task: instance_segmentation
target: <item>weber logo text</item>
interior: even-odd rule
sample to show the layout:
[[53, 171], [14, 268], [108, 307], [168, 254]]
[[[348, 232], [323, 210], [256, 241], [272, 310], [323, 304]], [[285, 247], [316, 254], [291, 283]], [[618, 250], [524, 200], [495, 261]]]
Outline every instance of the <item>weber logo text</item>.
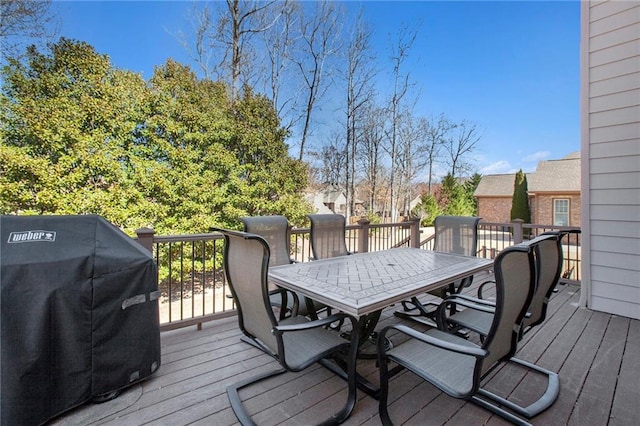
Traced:
[[56, 231], [32, 230], [31, 231], [11, 232], [9, 236], [8, 243], [38, 242], [54, 242], [56, 238]]

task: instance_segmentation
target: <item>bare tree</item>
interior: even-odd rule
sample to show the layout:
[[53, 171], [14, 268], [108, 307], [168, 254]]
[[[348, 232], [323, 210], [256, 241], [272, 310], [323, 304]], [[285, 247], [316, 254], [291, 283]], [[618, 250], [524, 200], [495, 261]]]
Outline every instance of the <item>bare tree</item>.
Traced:
[[213, 26], [212, 13], [210, 9], [206, 4], [203, 8], [199, 8], [197, 3], [193, 3], [187, 15], [193, 31], [194, 42], [192, 42], [187, 34], [179, 30], [174, 36], [183, 47], [191, 58], [197, 65], [205, 79], [213, 80], [214, 75], [219, 78], [223, 76], [218, 71], [222, 68], [215, 67], [211, 67], [210, 63], [216, 50]]
[[[300, 117], [295, 113], [297, 105], [297, 84], [292, 81], [292, 73], [288, 72], [292, 64], [293, 50], [298, 36], [296, 24], [300, 17], [300, 4], [292, 0], [283, 0], [279, 12], [279, 18], [262, 35], [263, 44], [262, 49], [266, 56], [264, 78], [262, 85], [267, 90], [271, 100], [281, 119], [286, 120], [284, 127], [289, 130]], [[272, 21], [272, 16], [264, 16], [266, 26]], [[284, 94], [282, 88], [285, 88]]]
[[458, 124], [455, 129], [455, 133], [450, 136], [447, 140], [446, 147], [447, 158], [451, 172], [451, 176], [455, 178], [458, 172], [468, 172], [470, 167], [465, 157], [474, 150], [481, 137], [476, 125], [465, 120]]
[[317, 3], [316, 10], [313, 16], [309, 19], [300, 19], [301, 37], [300, 53], [295, 61], [304, 82], [306, 93], [306, 100], [303, 115], [303, 127], [300, 144], [299, 159], [302, 160], [305, 150], [306, 141], [310, 131], [311, 119], [317, 100], [327, 91], [324, 82], [326, 61], [339, 50], [340, 26], [340, 12], [335, 3], [324, 0]]
[[428, 193], [432, 194], [432, 183], [434, 172], [434, 166], [439, 159], [441, 149], [444, 147], [447, 140], [447, 136], [454, 127], [456, 126], [442, 114], [437, 119], [432, 117], [429, 122], [425, 132], [426, 142], [427, 147], [425, 152], [428, 170]]
[[53, 25], [55, 20], [55, 14], [51, 9], [52, 2], [49, 0], [35, 1], [31, 0], [2, 0], [0, 3], [0, 47], [3, 61], [6, 57], [19, 55], [19, 50], [27, 44], [38, 44], [38, 42], [45, 42], [51, 40], [57, 34], [57, 28]]
[[347, 202], [347, 214], [351, 215], [354, 210], [356, 173], [356, 157], [358, 149], [358, 136], [359, 118], [364, 116], [360, 110], [373, 101], [374, 92], [372, 80], [376, 72], [373, 66], [374, 56], [371, 50], [371, 40], [372, 32], [363, 18], [361, 9], [348, 42], [346, 72], [345, 78], [347, 87], [346, 122], [346, 159], [345, 194]]
[[393, 92], [389, 103], [390, 117], [390, 128], [387, 135], [388, 141], [388, 145], [387, 149], [390, 157], [391, 170], [390, 171], [390, 207], [391, 219], [395, 222], [397, 218], [397, 203], [396, 172], [398, 152], [398, 133], [400, 122], [401, 106], [410, 86], [409, 73], [404, 73], [401, 69], [417, 36], [417, 32], [404, 27], [398, 35], [397, 42], [391, 45], [391, 61], [393, 65]]
[[240, 86], [242, 73], [246, 83], [249, 79], [250, 67], [249, 67], [251, 51], [249, 44], [250, 36], [265, 31], [277, 21], [277, 15], [270, 23], [260, 19], [260, 14], [264, 12], [272, 5], [276, 4], [276, 0], [268, 1], [252, 1], [226, 0], [228, 15], [220, 18], [217, 35], [223, 43], [227, 45], [227, 49], [223, 63], [227, 61], [227, 57], [230, 53], [229, 65], [231, 76], [231, 98], [236, 99]]
[[[190, 13], [195, 39], [192, 49], [188, 37], [179, 31], [177, 38], [200, 68], [206, 78], [210, 78], [214, 75], [229, 82], [232, 99], [236, 99], [241, 85], [249, 82], [253, 76], [251, 63], [254, 55], [252, 44], [252, 37], [269, 29], [278, 20], [280, 13], [280, 3], [275, 0], [268, 1], [248, 0], [226, 0], [225, 4], [213, 3], [217, 8], [215, 12], [210, 9], [209, 4], [205, 4], [201, 9], [194, 5]], [[211, 62], [215, 56], [217, 66], [212, 68]], [[269, 13], [270, 19], [265, 18]]]
[[384, 211], [384, 208], [379, 208], [378, 205], [380, 183], [385, 173], [382, 158], [385, 135], [384, 126], [386, 119], [385, 111], [380, 108], [369, 106], [363, 111], [363, 119], [362, 136], [358, 148], [358, 156], [363, 174], [363, 186], [368, 192], [368, 203], [370, 212]]
[[339, 135], [334, 135], [330, 142], [322, 147], [319, 155], [322, 166], [321, 171], [321, 175], [322, 183], [331, 185], [338, 188], [343, 188], [344, 186], [343, 176], [341, 172], [346, 166], [346, 159], [343, 138]]
[[414, 197], [413, 187], [416, 178], [428, 163], [427, 155], [425, 155], [429, 148], [427, 143], [426, 134], [428, 127], [428, 121], [424, 118], [416, 118], [409, 110], [405, 110], [400, 119], [398, 134], [398, 143], [399, 145], [397, 161], [398, 175], [399, 180], [397, 185], [399, 197], [402, 203], [402, 213], [408, 215], [410, 212], [410, 204]]

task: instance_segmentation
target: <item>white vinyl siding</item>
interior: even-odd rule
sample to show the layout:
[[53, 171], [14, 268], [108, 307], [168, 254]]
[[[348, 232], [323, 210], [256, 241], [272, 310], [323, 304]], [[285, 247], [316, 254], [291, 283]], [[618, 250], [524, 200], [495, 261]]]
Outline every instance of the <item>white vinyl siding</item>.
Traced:
[[582, 3], [582, 164], [583, 288], [583, 303], [592, 309], [640, 319], [640, 1], [594, 1]]

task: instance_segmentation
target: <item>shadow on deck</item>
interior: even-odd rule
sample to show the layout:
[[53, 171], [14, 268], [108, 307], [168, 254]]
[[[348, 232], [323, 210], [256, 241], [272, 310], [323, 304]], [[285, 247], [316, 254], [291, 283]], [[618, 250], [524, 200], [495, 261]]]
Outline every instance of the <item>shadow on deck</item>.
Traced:
[[[532, 420], [533, 425], [639, 425], [640, 418], [640, 321], [578, 308], [579, 286], [560, 285], [552, 300], [546, 323], [527, 335], [520, 345], [519, 357], [559, 373], [561, 382], [560, 396], [552, 407]], [[273, 359], [241, 341], [236, 317], [204, 323], [201, 332], [192, 327], [162, 333], [162, 366], [153, 377], [124, 391], [117, 399], [101, 404], [88, 403], [52, 421], [53, 425], [134, 425], [153, 424], [176, 425], [229, 425], [238, 423], [230, 407], [225, 390], [228, 385], [278, 366]], [[318, 365], [300, 373], [287, 373], [243, 391], [242, 396], [256, 423], [263, 425], [311, 425], [343, 402], [346, 395], [346, 383]], [[412, 374], [405, 371], [393, 379], [390, 391], [390, 413], [395, 424], [432, 425], [450, 424], [481, 425], [505, 424], [504, 420], [472, 404], [449, 397]], [[509, 366], [499, 370], [486, 382], [489, 387], [522, 402], [532, 400], [543, 386], [522, 370]], [[379, 425], [377, 401], [358, 391], [358, 404], [345, 425]], [[375, 360], [359, 360], [358, 371], [374, 382], [378, 382]], [[399, 321], [392, 313], [398, 306], [384, 310], [379, 327]]]

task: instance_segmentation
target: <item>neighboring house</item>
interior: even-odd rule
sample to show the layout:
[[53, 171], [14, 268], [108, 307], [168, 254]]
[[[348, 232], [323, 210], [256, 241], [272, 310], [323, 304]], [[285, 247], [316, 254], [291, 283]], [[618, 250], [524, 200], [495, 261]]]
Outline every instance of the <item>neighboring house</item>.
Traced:
[[333, 185], [328, 185], [323, 188], [315, 192], [311, 192], [307, 193], [307, 198], [317, 210], [316, 213], [333, 213], [345, 215], [346, 213], [346, 198], [343, 192]]
[[640, 319], [640, 2], [636, 1], [581, 2], [581, 66], [582, 170], [582, 274], [581, 304], [592, 309], [634, 318]]
[[[532, 223], [560, 226], [581, 226], [580, 167], [580, 155], [576, 152], [560, 160], [539, 161], [535, 172], [526, 174]], [[478, 215], [488, 222], [510, 222], [510, 215], [514, 188], [515, 174], [483, 175], [474, 195], [478, 201]]]
[[581, 226], [581, 217], [580, 156], [578, 152], [559, 160], [542, 161], [538, 163], [535, 173], [527, 175], [528, 190], [530, 198], [530, 206], [532, 214], [532, 223], [543, 224], [551, 224], [555, 226]]

